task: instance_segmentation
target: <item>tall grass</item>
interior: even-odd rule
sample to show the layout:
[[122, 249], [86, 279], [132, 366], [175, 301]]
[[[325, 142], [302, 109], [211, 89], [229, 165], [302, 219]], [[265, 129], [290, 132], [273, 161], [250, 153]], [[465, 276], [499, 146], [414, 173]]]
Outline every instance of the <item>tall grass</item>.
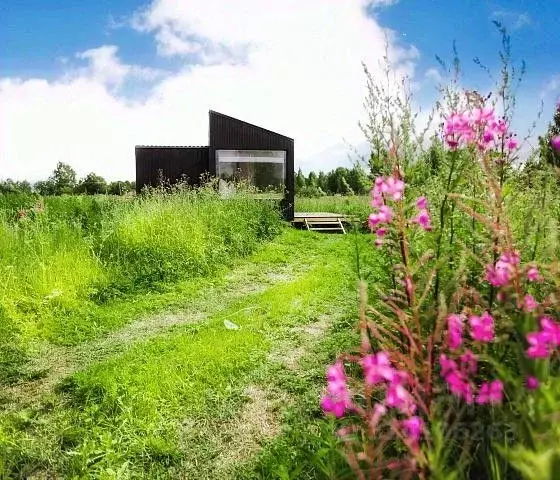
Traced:
[[296, 197], [295, 202], [295, 208], [296, 212], [325, 212], [356, 216], [362, 220], [366, 220], [371, 210], [370, 204], [370, 197], [366, 195], [362, 196], [349, 196], [333, 195], [335, 196], [311, 197]]
[[16, 380], [27, 346], [40, 339], [63, 344], [77, 343], [93, 331], [91, 313], [96, 306], [142, 292], [161, 289], [167, 282], [207, 275], [238, 257], [249, 254], [262, 242], [277, 234], [282, 224], [275, 204], [242, 195], [223, 200], [211, 189], [195, 190], [180, 190], [172, 194], [151, 193], [139, 198], [87, 197], [63, 197], [42, 199], [32, 196], [14, 198], [0, 197], [0, 256], [0, 383]]

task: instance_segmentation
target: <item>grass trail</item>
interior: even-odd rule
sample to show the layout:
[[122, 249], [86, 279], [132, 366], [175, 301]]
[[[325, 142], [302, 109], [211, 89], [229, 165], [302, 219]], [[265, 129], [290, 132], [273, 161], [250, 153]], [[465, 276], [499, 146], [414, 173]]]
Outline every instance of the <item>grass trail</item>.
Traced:
[[[317, 400], [326, 361], [352, 333], [356, 309], [356, 273], [353, 268], [354, 237], [321, 235], [289, 230], [227, 274], [215, 279], [212, 285], [200, 281], [198, 289], [177, 287], [170, 311], [140, 319], [104, 337], [73, 347], [60, 347], [38, 358], [49, 371], [43, 379], [23, 384], [5, 392], [4, 411], [0, 413], [0, 478], [315, 478], [282, 473], [291, 471], [294, 456], [302, 455], [301, 468], [314, 472], [306, 447], [290, 437], [289, 431], [309, 427], [316, 435]], [[306, 409], [295, 422], [289, 415], [303, 403]], [[223, 321], [234, 322], [238, 329], [226, 329]], [[361, 235], [357, 239], [362, 249], [367, 241]], [[181, 299], [180, 291], [190, 292]], [[312, 369], [309, 358], [316, 362]]]
[[[183, 299], [174, 298], [172, 304], [165, 310], [159, 313], [141, 317], [120, 329], [97, 339], [74, 346], [59, 346], [51, 344], [43, 344], [38, 347], [37, 352], [28, 369], [40, 378], [11, 387], [5, 390], [15, 398], [29, 400], [47, 392], [63, 378], [77, 371], [130, 348], [137, 342], [146, 341], [175, 327], [205, 321], [217, 310], [223, 309], [245, 296], [263, 291], [276, 283], [295, 279], [310, 267], [305, 261], [284, 263], [273, 256], [269, 260], [263, 259], [253, 263], [242, 262], [230, 272], [211, 279], [199, 279], [182, 283], [175, 288], [176, 292], [189, 292], [193, 290], [193, 283], [199, 283], [195, 293]], [[262, 253], [256, 256], [257, 260], [262, 257]]]

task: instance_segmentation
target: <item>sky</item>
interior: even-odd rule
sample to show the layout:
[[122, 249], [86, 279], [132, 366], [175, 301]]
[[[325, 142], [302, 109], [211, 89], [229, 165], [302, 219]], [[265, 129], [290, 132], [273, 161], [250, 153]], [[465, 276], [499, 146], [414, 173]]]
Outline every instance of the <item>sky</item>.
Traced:
[[560, 96], [560, 71], [556, 0], [451, 0], [234, 0], [95, 0], [22, 0], [0, 2], [0, 167], [0, 177], [35, 181], [47, 177], [59, 160], [71, 164], [81, 176], [93, 171], [110, 180], [134, 178], [134, 145], [206, 145], [208, 110], [213, 109], [295, 138], [296, 166], [307, 172], [349, 165], [356, 152], [367, 153], [367, 146], [357, 123], [366, 118], [362, 102], [367, 91], [362, 61], [375, 76], [381, 72], [380, 61], [387, 47], [396, 71], [413, 81], [416, 108], [428, 111], [437, 94], [437, 85], [446, 80], [435, 56], [451, 61], [454, 41], [462, 61], [462, 85], [487, 93], [493, 80], [472, 61], [476, 56], [494, 72], [499, 68], [500, 36], [492, 21], [501, 21], [511, 34], [514, 60], [527, 63], [527, 73], [521, 86], [514, 125], [522, 136], [537, 117], [541, 101], [545, 106], [535, 134], [544, 129]]

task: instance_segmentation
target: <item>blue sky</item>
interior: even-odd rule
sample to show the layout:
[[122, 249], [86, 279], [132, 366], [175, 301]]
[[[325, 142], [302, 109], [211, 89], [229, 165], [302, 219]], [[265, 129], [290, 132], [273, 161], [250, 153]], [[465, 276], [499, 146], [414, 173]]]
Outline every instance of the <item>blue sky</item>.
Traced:
[[[108, 176], [133, 176], [133, 147], [135, 143], [204, 144], [206, 136], [204, 121], [208, 108], [219, 109], [296, 137], [296, 161], [306, 169], [326, 169], [348, 161], [341, 147], [347, 142], [364, 148], [355, 126], [362, 116], [363, 80], [359, 61], [375, 64], [383, 51], [384, 29], [392, 30], [391, 51], [404, 54], [403, 69], [414, 76], [419, 104], [427, 104], [435, 97], [436, 54], [449, 61], [455, 40], [464, 68], [464, 85], [485, 91], [490, 83], [487, 75], [471, 61], [476, 56], [496, 72], [501, 37], [491, 20], [501, 21], [511, 33], [514, 59], [527, 62], [527, 73], [521, 91], [516, 126], [523, 130], [534, 118], [541, 99], [546, 103], [543, 117], [547, 122], [560, 92], [560, 65], [557, 53], [560, 49], [555, 2], [522, 0], [505, 1], [379, 0], [286, 0], [275, 4], [254, 0], [151, 0], [99, 0], [92, 2], [69, 0], [20, 0], [0, 5], [3, 26], [0, 30], [0, 163], [14, 177], [40, 178], [60, 159], [76, 165], [80, 174], [94, 168]], [[51, 144], [42, 154], [31, 147], [30, 136]], [[119, 152], [120, 157], [110, 158], [109, 151]]]
[[[517, 64], [525, 60], [527, 70], [520, 92], [522, 102], [535, 100], [560, 71], [558, 56], [560, 49], [560, 36], [558, 32], [558, 3], [552, 0], [513, 0], [500, 2], [480, 0], [422, 0], [418, 1], [401, 1], [377, 13], [381, 24], [396, 31], [402, 39], [418, 48], [420, 55], [417, 65], [420, 72], [425, 71], [431, 67], [437, 67], [436, 55], [448, 60], [452, 59], [452, 47], [454, 40], [461, 59], [465, 79], [471, 88], [485, 88], [489, 77], [472, 60], [477, 57], [494, 71], [499, 69], [498, 53], [502, 36], [492, 21], [499, 21], [506, 27], [511, 38], [513, 57]], [[549, 104], [555, 96], [559, 92], [551, 92], [547, 99]]]

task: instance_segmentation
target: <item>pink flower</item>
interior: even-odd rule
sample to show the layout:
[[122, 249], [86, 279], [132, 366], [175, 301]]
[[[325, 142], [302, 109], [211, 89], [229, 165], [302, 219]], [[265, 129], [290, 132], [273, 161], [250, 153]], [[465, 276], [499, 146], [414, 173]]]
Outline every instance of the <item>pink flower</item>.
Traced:
[[423, 195], [416, 200], [416, 205], [419, 210], [427, 209], [427, 200]]
[[376, 403], [373, 408], [373, 413], [369, 422], [371, 428], [375, 428], [375, 427], [379, 422], [382, 417], [387, 413], [387, 409], [384, 405], [380, 403]]
[[483, 136], [483, 142], [485, 143], [489, 143], [493, 141], [494, 139], [494, 132], [488, 129], [484, 131]]
[[481, 384], [478, 395], [476, 401], [477, 403], [482, 404], [490, 403], [491, 404], [498, 404], [502, 402], [503, 398], [503, 383], [499, 380], [494, 380], [492, 381]]
[[377, 248], [381, 248], [383, 245], [383, 239], [378, 237], [375, 241], [375, 245]]
[[379, 193], [373, 193], [372, 197], [371, 206], [377, 208], [381, 207], [383, 204], [383, 198], [381, 194]]
[[480, 125], [493, 121], [494, 117], [494, 112], [493, 107], [484, 107], [482, 108], [478, 108], [474, 110], [471, 115], [471, 119], [475, 124]]
[[548, 358], [554, 349], [560, 346], [560, 324], [547, 315], [540, 318], [541, 331], [531, 332], [526, 335], [526, 338], [529, 345], [526, 353], [529, 358]]
[[393, 200], [401, 200], [405, 186], [403, 181], [390, 176], [385, 181], [382, 187], [382, 191], [387, 194], [391, 196]]
[[518, 143], [517, 139], [514, 138], [514, 137], [510, 137], [506, 143], [506, 145], [509, 150], [513, 150], [517, 148], [519, 144]]
[[459, 142], [451, 135], [447, 135], [445, 138], [445, 140], [448, 146], [453, 150], [455, 150], [458, 146]]
[[447, 324], [448, 328], [447, 341], [448, 344], [451, 349], [457, 349], [462, 343], [463, 328], [464, 316], [456, 314], [452, 314], [447, 317]]
[[368, 355], [364, 357], [361, 363], [364, 370], [365, 382], [370, 385], [375, 385], [384, 381], [392, 382], [396, 377], [395, 369], [391, 366], [389, 356], [387, 352], [379, 352], [376, 354]]
[[482, 316], [477, 316], [471, 315], [469, 321], [471, 328], [471, 335], [473, 339], [480, 342], [485, 343], [492, 341], [494, 337], [494, 319], [488, 312], [484, 312]]
[[401, 421], [400, 424], [403, 430], [404, 435], [408, 438], [409, 442], [416, 445], [419, 441], [423, 433], [424, 429], [424, 423], [421, 417], [416, 416], [412, 416], [409, 418]]
[[489, 265], [486, 266], [486, 280], [490, 282], [494, 286], [504, 286], [508, 284], [515, 272], [515, 266], [519, 264], [520, 260], [519, 255], [515, 252], [503, 253], [498, 261], [497, 261], [495, 266]]
[[533, 296], [528, 294], [529, 295], [525, 295], [524, 300], [524, 307], [525, 311], [530, 312], [531, 312], [538, 308], [539, 304], [534, 298]]
[[378, 237], [382, 237], [386, 235], [387, 231], [387, 229], [385, 228], [380, 228], [376, 230], [376, 234]]
[[416, 218], [416, 222], [425, 230], [427, 231], [431, 230], [431, 218], [429, 213], [427, 209], [422, 209], [424, 210], [421, 210]]
[[453, 371], [444, 377], [452, 394], [453, 394], [462, 399], [469, 404], [473, 402], [473, 393], [471, 384], [467, 381], [462, 373], [457, 371]]
[[520, 261], [520, 257], [518, 252], [516, 251], [510, 251], [512, 252], [507, 252], [502, 254], [500, 258], [501, 261], [508, 263], [512, 265], [519, 265]]
[[478, 359], [476, 355], [470, 350], [466, 350], [464, 354], [459, 357], [461, 364], [461, 369], [467, 374], [474, 375], [477, 371], [477, 363]]
[[447, 358], [443, 353], [440, 357], [441, 375], [445, 380], [451, 393], [463, 399], [469, 404], [473, 402], [473, 394], [472, 387], [466, 377], [467, 373], [464, 368], [460, 370], [454, 360]]
[[540, 275], [538, 270], [536, 266], [531, 266], [527, 272], [527, 277], [530, 282], [536, 282], [540, 281]]
[[540, 317], [541, 328], [543, 332], [547, 337], [549, 343], [552, 347], [556, 347], [560, 346], [560, 323], [554, 321], [551, 317], [547, 316]]
[[552, 148], [558, 152], [560, 152], [560, 135], [556, 135], [551, 138], [551, 144]]
[[540, 383], [538, 379], [536, 377], [532, 376], [527, 376], [525, 384], [527, 389], [533, 391], [531, 390], [535, 390], [539, 387]]
[[507, 132], [507, 128], [508, 128], [506, 123], [503, 119], [499, 119], [497, 122], [493, 122], [492, 125], [492, 129], [499, 135], [503, 135]]
[[453, 372], [459, 369], [456, 363], [453, 359], [449, 359], [445, 354], [441, 354], [440, 356], [441, 376], [444, 377]]
[[389, 407], [395, 408], [399, 410], [404, 414], [412, 415], [416, 410], [416, 406], [410, 393], [406, 389], [402, 383], [395, 381], [390, 383], [386, 391], [385, 404]]
[[352, 406], [350, 395], [346, 382], [346, 376], [344, 371], [344, 367], [341, 361], [337, 361], [334, 365], [329, 366], [327, 373], [327, 393], [321, 400], [321, 406], [326, 414], [331, 413], [338, 418], [342, 417]]
[[548, 340], [548, 336], [543, 332], [531, 332], [526, 335], [527, 343], [528, 341], [529, 346], [526, 352], [527, 356], [532, 359], [543, 358], [548, 358], [551, 352], [550, 346]]
[[382, 223], [389, 223], [392, 221], [393, 215], [393, 210], [388, 206], [384, 205], [379, 208], [379, 212], [378, 214], [380, 219]]

